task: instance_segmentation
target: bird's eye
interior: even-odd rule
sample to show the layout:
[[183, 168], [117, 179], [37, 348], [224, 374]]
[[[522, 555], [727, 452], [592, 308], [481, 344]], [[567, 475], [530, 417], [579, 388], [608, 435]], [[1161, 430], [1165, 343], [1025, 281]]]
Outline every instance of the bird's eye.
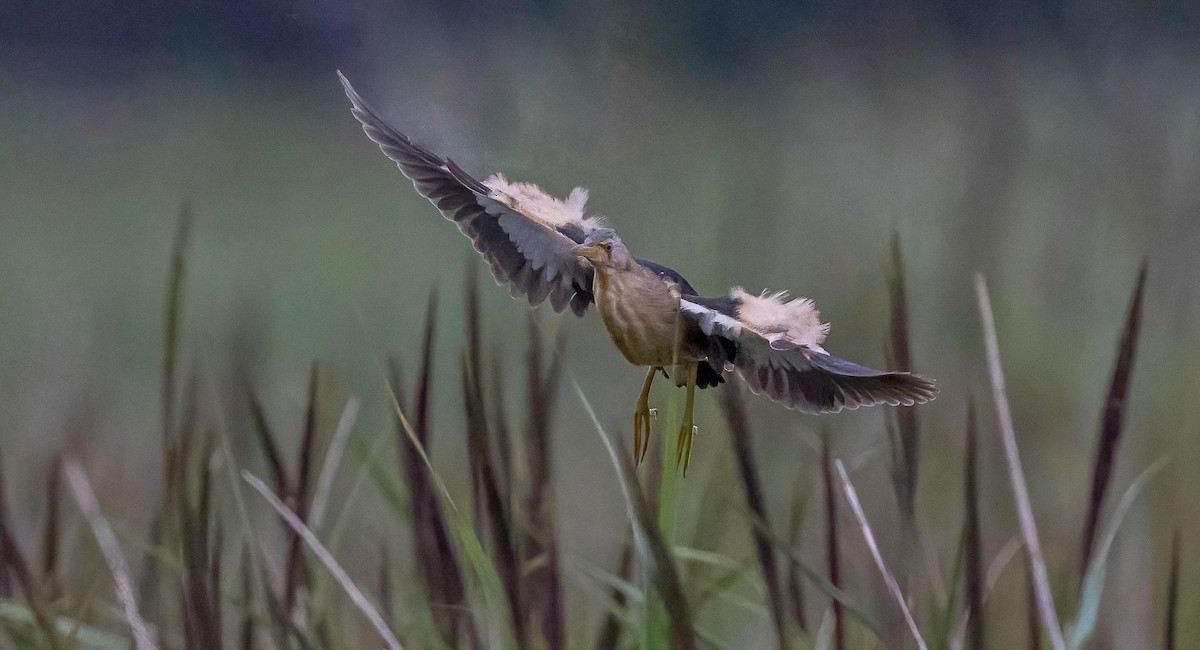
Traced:
[[603, 246], [606, 252], [611, 252], [612, 248], [612, 244], [610, 243], [605, 243]]

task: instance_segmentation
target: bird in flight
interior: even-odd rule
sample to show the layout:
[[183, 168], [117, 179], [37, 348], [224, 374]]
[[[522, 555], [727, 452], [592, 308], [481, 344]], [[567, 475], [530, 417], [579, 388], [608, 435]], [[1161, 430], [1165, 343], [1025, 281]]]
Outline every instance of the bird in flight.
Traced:
[[786, 292], [751, 294], [738, 287], [721, 297], [701, 297], [683, 276], [671, 268], [633, 256], [616, 232], [586, 212], [587, 190], [576, 187], [564, 201], [530, 183], [512, 182], [499, 173], [480, 181], [452, 162], [416, 144], [382, 118], [339, 72], [341, 82], [364, 132], [439, 211], [469, 237], [499, 283], [508, 283], [514, 297], [524, 295], [534, 307], [547, 301], [557, 313], [567, 308], [580, 317], [594, 303], [614, 343], [630, 363], [649, 368], [634, 412], [634, 458], [640, 462], [648, 448], [651, 423], [648, 395], [657, 372], [673, 379], [677, 387], [686, 387], [685, 410], [677, 441], [676, 460], [686, 470], [695, 431], [693, 413], [695, 390], [724, 384], [726, 376], [735, 373], [753, 390], [789, 407], [817, 415], [872, 405], [913, 406], [935, 398], [935, 381], [915, 374], [875, 370], [829, 355], [822, 346], [829, 329], [810, 299], [788, 299]]

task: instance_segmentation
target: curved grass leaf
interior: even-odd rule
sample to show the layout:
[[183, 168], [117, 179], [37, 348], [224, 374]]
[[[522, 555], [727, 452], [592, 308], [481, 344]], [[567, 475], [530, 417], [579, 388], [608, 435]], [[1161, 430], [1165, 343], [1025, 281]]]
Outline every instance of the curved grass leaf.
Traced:
[[[77, 620], [60, 616], [55, 619], [53, 623], [58, 633], [63, 637], [70, 638], [84, 650], [129, 650], [130, 639], [82, 623]], [[13, 601], [0, 600], [0, 620], [14, 623], [27, 624], [35, 624], [35, 616], [27, 606]]]
[[1075, 619], [1070, 632], [1070, 648], [1075, 649], [1082, 648], [1094, 630], [1097, 619], [1106, 577], [1108, 557], [1121, 524], [1133, 503], [1146, 484], [1151, 479], [1161, 471], [1167, 462], [1165, 458], [1160, 458], [1143, 471], [1131, 484], [1122, 497], [1115, 510], [1107, 528], [1101, 538], [1085, 576]]
[[1085, 575], [1085, 571], [1089, 564], [1102, 508], [1115, 463], [1126, 413], [1137, 340], [1141, 325], [1144, 290], [1147, 274], [1147, 265], [1143, 263], [1138, 276], [1118, 350], [1118, 355], [1111, 378], [1108, 392], [1101, 418], [1099, 437], [1094, 465], [1088, 510], [1080, 557], [1081, 575]]
[[[638, 483], [634, 470], [626, 456], [618, 453], [612, 442], [600, 424], [593, 408], [577, 381], [572, 378], [572, 384], [587, 413], [591, 419], [616, 468], [630, 519], [634, 529], [635, 544], [644, 563], [651, 568], [651, 576], [669, 621], [670, 646], [680, 650], [690, 650], [696, 648], [696, 633], [693, 627], [690, 611], [676, 567], [667, 542], [655, 522], [649, 506]], [[655, 646], [660, 644], [660, 639], [648, 639]]]

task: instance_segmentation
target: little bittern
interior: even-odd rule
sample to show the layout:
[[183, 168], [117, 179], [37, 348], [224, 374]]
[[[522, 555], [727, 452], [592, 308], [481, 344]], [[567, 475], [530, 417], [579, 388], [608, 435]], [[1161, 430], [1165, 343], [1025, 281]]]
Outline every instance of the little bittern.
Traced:
[[678, 435], [677, 460], [686, 468], [692, 445], [694, 389], [718, 386], [735, 371], [752, 390], [792, 408], [815, 414], [873, 405], [911, 406], [932, 400], [936, 393], [934, 380], [907, 373], [877, 371], [831, 356], [821, 347], [828, 330], [812, 302], [804, 297], [788, 300], [785, 292], [754, 295], [735, 287], [726, 297], [702, 298], [676, 270], [632, 256], [618, 235], [584, 210], [588, 191], [578, 187], [563, 201], [532, 184], [511, 182], [498, 173], [480, 182], [449, 160], [427, 151], [382, 119], [339, 73], [354, 114], [367, 134], [446, 218], [456, 224], [485, 258], [498, 282], [509, 283], [513, 296], [525, 295], [532, 306], [548, 301], [557, 313], [568, 307], [579, 316], [594, 302], [613, 341], [631, 364], [649, 367], [634, 414], [634, 457], [640, 461], [648, 447], [651, 425], [648, 398], [653, 378], [659, 371], [687, 390], [683, 421]]

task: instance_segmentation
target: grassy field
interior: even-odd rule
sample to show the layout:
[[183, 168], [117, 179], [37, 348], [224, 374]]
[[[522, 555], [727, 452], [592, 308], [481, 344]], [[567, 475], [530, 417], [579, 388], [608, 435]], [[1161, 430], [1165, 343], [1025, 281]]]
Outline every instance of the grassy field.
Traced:
[[[908, 365], [939, 380], [939, 399], [911, 412], [874, 409], [821, 418], [795, 414], [731, 386], [699, 395], [693, 465], [685, 479], [675, 471], [673, 442], [683, 396], [660, 385], [651, 398], [660, 411], [647, 464], [629, 468], [630, 417], [641, 371], [623, 364], [596, 317], [579, 320], [525, 307], [494, 286], [459, 234], [424, 203], [356, 127], [333, 74], [238, 69], [221, 75], [152, 64], [118, 79], [49, 82], [18, 66], [0, 68], [6, 103], [0, 122], [0, 414], [0, 623], [5, 647], [130, 647], [141, 624], [154, 647], [869, 647], [915, 647], [914, 626], [929, 647], [1087, 646], [1188, 648], [1200, 639], [1196, 546], [1200, 522], [1189, 501], [1200, 489], [1199, 391], [1200, 279], [1194, 268], [1200, 237], [1200, 88], [1186, 51], [1154, 50], [1082, 63], [1049, 46], [972, 56], [928, 50], [893, 59], [828, 43], [773, 50], [745, 76], [688, 77], [667, 63], [541, 40], [456, 58], [422, 40], [379, 45], [378, 59], [405, 62], [366, 74], [344, 66], [361, 91], [421, 141], [480, 175], [496, 169], [563, 194], [580, 183], [637, 254], [678, 267], [705, 294], [783, 287], [814, 299], [833, 326], [828, 349], [869, 365]], [[977, 273], [988, 283], [1009, 406], [998, 409], [976, 284]], [[1025, 487], [1043, 558], [1031, 563], [1013, 485]], [[998, 416], [1007, 411], [1025, 472], [1015, 485]], [[324, 550], [289, 525], [279, 510], [293, 512]], [[1057, 632], [1049, 632], [1038, 598], [1053, 600]], [[873, 559], [867, 528], [901, 600]]]

